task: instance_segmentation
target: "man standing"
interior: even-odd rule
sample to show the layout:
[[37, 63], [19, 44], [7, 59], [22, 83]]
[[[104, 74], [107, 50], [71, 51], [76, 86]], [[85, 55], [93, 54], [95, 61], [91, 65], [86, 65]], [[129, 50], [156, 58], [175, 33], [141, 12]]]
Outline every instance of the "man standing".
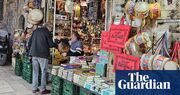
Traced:
[[[40, 88], [40, 93], [42, 94], [46, 94], [50, 93], [50, 90], [47, 90], [46, 87], [46, 77], [48, 64], [49, 60], [48, 59], [50, 56], [50, 47], [51, 49], [54, 45], [54, 44], [51, 38], [50, 33], [48, 29], [49, 28], [44, 27], [38, 28], [37, 28], [34, 30], [32, 35], [29, 41], [28, 45], [30, 49], [29, 53], [32, 57], [33, 71], [33, 78], [32, 87], [33, 93], [35, 93], [39, 91]], [[41, 85], [39, 89], [38, 88], [38, 81], [39, 71], [39, 67], [40, 65], [41, 73]]]

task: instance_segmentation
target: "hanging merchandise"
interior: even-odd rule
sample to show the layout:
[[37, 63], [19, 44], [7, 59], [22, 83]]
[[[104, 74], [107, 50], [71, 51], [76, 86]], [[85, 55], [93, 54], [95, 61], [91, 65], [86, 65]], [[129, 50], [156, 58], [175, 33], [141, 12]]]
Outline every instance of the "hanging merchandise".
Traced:
[[148, 33], [144, 32], [140, 33], [135, 36], [134, 35], [134, 40], [136, 44], [140, 47], [142, 47], [142, 46], [146, 48], [150, 48], [151, 46], [151, 41], [149, 36]]
[[131, 38], [126, 42], [125, 47], [126, 53], [134, 56], [140, 57], [142, 54], [139, 49], [139, 48], [135, 42], [133, 38]]
[[101, 33], [101, 37], [100, 48], [103, 50], [108, 50], [109, 44], [108, 45], [109, 37], [109, 32], [105, 31], [102, 31]]
[[116, 55], [114, 63], [114, 70], [137, 70], [141, 69], [139, 68], [140, 66], [139, 61], [140, 63], [140, 59], [136, 57], [130, 55], [124, 54], [120, 54]]
[[123, 20], [121, 20], [120, 24], [117, 25], [114, 23], [113, 22], [110, 28], [110, 32], [109, 37], [110, 37], [109, 44], [110, 44], [115, 47], [124, 48], [125, 44], [128, 39], [129, 34], [131, 29], [131, 26], [122, 24], [123, 22]]
[[168, 50], [168, 41], [167, 32], [165, 32], [162, 36], [162, 38], [158, 44], [158, 46], [156, 50], [156, 54], [161, 54], [161, 55], [170, 57]]
[[145, 18], [148, 17], [149, 13], [149, 4], [147, 2], [143, 1], [138, 1], [136, 4], [134, 9], [135, 13], [135, 18], [134, 16], [135, 20], [133, 24], [133, 26], [138, 27], [142, 26], [143, 28], [144, 26], [146, 22], [145, 23]]
[[161, 7], [159, 3], [157, 1], [156, 3], [150, 4], [150, 18], [152, 19], [156, 19], [161, 16]]
[[149, 4], [147, 2], [143, 1], [138, 1], [135, 6], [135, 10], [134, 8], [135, 12], [135, 16], [138, 18], [142, 18], [142, 19], [146, 18], [149, 14]]
[[145, 20], [143, 20], [140, 18], [134, 17], [134, 21], [132, 23], [133, 28], [134, 27], [138, 27], [146, 25], [145, 24]]
[[164, 66], [170, 59], [166, 57], [161, 55], [156, 55], [158, 56], [155, 56], [152, 66], [153, 70], [163, 70], [164, 68]]
[[127, 14], [131, 16], [134, 16], [135, 12], [134, 14], [134, 8], [136, 3], [134, 1], [130, 0], [126, 3], [125, 8], [126, 15]]
[[143, 54], [142, 58], [141, 56], [141, 60], [140, 64], [141, 70], [152, 70], [152, 63], [155, 56], [153, 55], [147, 54]]
[[179, 61], [180, 63], [180, 42], [175, 42], [173, 48], [172, 57], [171, 55], [171, 60], [172, 60], [180, 64]]
[[65, 5], [65, 11], [69, 13], [73, 13], [73, 6], [74, 8], [73, 3], [71, 0], [66, 0]]
[[29, 23], [34, 24], [38, 24], [42, 21], [43, 17], [43, 14], [41, 10], [37, 9], [33, 9], [33, 11], [32, 9], [28, 15], [28, 19]]
[[164, 70], [178, 70], [179, 66], [176, 62], [172, 61], [167, 62], [164, 66]]
[[79, 4], [75, 4], [74, 9], [74, 19], [77, 20], [81, 17], [80, 16], [81, 9]]
[[88, 7], [89, 11], [88, 9], [88, 19], [92, 21], [95, 20], [96, 21], [97, 20], [97, 16], [98, 4], [97, 6], [98, 2], [97, 0], [89, 0]]

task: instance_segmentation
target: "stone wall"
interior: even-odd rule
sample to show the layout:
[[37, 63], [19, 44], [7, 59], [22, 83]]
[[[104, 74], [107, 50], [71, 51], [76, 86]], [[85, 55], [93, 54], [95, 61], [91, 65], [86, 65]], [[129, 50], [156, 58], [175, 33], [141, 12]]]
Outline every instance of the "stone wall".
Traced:
[[23, 7], [25, 3], [27, 0], [4, 0], [4, 17], [3, 21], [7, 24], [8, 29], [10, 33], [13, 31], [15, 30], [13, 29], [18, 29], [19, 27], [19, 20], [21, 15], [25, 16], [24, 12], [23, 11]]

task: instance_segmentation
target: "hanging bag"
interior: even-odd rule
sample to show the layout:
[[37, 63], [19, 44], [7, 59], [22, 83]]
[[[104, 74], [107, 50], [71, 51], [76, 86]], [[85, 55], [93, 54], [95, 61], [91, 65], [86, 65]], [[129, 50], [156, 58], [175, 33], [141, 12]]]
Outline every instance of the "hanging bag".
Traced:
[[121, 23], [117, 25], [117, 24], [112, 23], [112, 24], [110, 28], [110, 32], [109, 37], [110, 37], [109, 40], [110, 45], [116, 47], [120, 48], [124, 48], [125, 44], [125, 43], [128, 39], [129, 34], [131, 29], [131, 26], [127, 25], [124, 25], [124, 17], [123, 17], [120, 22]]
[[118, 54], [115, 56], [114, 69], [115, 70], [137, 70], [141, 69], [139, 68], [140, 66], [139, 62], [140, 64], [140, 59], [137, 57], [136, 57], [129, 55], [121, 53], [122, 54]]

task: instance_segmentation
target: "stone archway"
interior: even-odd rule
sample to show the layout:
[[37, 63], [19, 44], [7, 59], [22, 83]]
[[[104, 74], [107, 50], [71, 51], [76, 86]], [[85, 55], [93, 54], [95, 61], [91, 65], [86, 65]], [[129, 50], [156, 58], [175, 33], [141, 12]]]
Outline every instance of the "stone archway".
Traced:
[[19, 18], [19, 22], [18, 27], [20, 29], [24, 29], [25, 27], [25, 18], [22, 14]]

